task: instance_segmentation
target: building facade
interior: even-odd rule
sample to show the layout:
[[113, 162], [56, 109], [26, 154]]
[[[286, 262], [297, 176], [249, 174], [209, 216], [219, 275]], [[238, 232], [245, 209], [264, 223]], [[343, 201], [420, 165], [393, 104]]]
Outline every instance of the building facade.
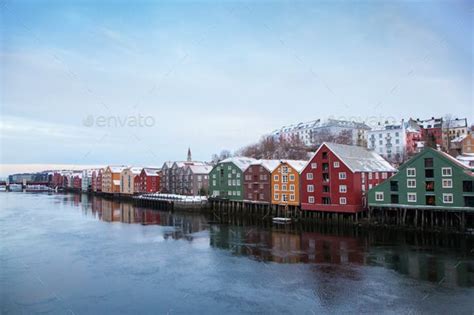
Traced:
[[307, 161], [293, 160], [280, 160], [278, 166], [272, 171], [271, 182], [271, 190], [272, 204], [282, 205], [297, 206], [300, 204], [300, 173], [303, 169]]
[[394, 208], [433, 209], [446, 210], [453, 209], [470, 211], [474, 211], [474, 174], [469, 167], [461, 163], [446, 153], [429, 148], [427, 148], [409, 161], [401, 166], [398, 173], [377, 186], [371, 189], [368, 194], [370, 207], [379, 208]]
[[135, 193], [135, 183], [137, 179], [137, 177], [141, 172], [143, 168], [141, 167], [129, 167], [124, 169], [123, 169], [120, 175], [120, 193], [124, 195], [134, 195]]
[[243, 189], [243, 173], [251, 163], [255, 162], [256, 159], [244, 157], [233, 157], [221, 161], [214, 166], [209, 175], [209, 196], [216, 198], [220, 198], [238, 201], [242, 201], [244, 192]]
[[107, 166], [103, 172], [102, 175], [101, 182], [102, 192], [108, 194], [119, 194], [121, 185], [120, 186], [121, 180], [120, 181], [121, 172], [128, 166]]
[[395, 173], [396, 169], [392, 166], [378, 154], [361, 147], [330, 143], [323, 143], [318, 149], [302, 171], [301, 178], [301, 210], [341, 213], [356, 213], [365, 210], [367, 206], [366, 192]]
[[152, 193], [160, 191], [160, 187], [161, 177], [160, 179], [161, 170], [158, 168], [143, 168], [138, 177], [136, 181], [136, 193]]
[[272, 200], [271, 181], [271, 176], [274, 169], [280, 164], [280, 160], [257, 160], [249, 165], [249, 166], [244, 172], [244, 201], [249, 202], [270, 204]]

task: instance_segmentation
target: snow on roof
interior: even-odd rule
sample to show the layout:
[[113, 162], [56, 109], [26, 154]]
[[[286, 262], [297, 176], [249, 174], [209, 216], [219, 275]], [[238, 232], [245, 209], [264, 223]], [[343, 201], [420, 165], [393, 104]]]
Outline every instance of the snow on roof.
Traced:
[[462, 128], [467, 127], [467, 119], [465, 118], [460, 118], [462, 119], [456, 118], [448, 121], [444, 121], [443, 123], [443, 127], [448, 128]]
[[270, 172], [271, 172], [276, 168], [277, 168], [280, 163], [280, 160], [261, 159], [259, 160], [257, 160], [251, 163], [251, 165], [258, 165], [262, 166], [268, 170]]
[[302, 171], [308, 162], [309, 161], [301, 160], [279, 160], [279, 163], [285, 163], [289, 165], [293, 168], [299, 173]]
[[462, 135], [451, 140], [451, 142], [456, 142], [454, 143], [458, 142], [461, 142], [468, 136], [465, 134], [463, 135]]
[[162, 169], [156, 168], [143, 168], [144, 173], [145, 171], [146, 176], [156, 176], [160, 175], [157, 173]]
[[194, 175], [195, 174], [209, 174], [212, 169], [212, 166], [208, 165], [189, 165], [188, 167]]
[[278, 135], [279, 133], [293, 132], [298, 130], [323, 128], [332, 127], [337, 127], [357, 129], [363, 129], [370, 130], [369, 126], [363, 122], [340, 120], [330, 118], [324, 121], [320, 119], [304, 122], [300, 122], [296, 124], [287, 125], [273, 131], [272, 134]]
[[[459, 156], [456, 158], [455, 158], [449, 154], [445, 152], [437, 150], [431, 149], [437, 152], [453, 162], [458, 165], [470, 171], [470, 169], [469, 165], [465, 165], [467, 164], [465, 163], [458, 158]], [[466, 156], [468, 160], [464, 160], [466, 161], [470, 161], [468, 156]]]
[[128, 167], [128, 166], [123, 165], [121, 166], [108, 166], [108, 167], [111, 171], [113, 173], [121, 173], [124, 169]]
[[143, 168], [141, 167], [127, 167], [129, 168], [125, 168], [124, 171], [126, 170], [130, 170], [132, 173], [133, 174], [137, 175], [140, 174]]
[[219, 164], [222, 163], [229, 163], [229, 162], [233, 163], [243, 171], [252, 163], [257, 160], [253, 159], [255, 158], [241, 157], [230, 157], [219, 162]]
[[345, 144], [327, 143], [326, 142], [322, 144], [325, 145], [345, 163], [352, 171], [357, 172], [394, 172], [397, 170], [392, 166], [383, 158], [375, 152], [359, 146], [343, 145]]

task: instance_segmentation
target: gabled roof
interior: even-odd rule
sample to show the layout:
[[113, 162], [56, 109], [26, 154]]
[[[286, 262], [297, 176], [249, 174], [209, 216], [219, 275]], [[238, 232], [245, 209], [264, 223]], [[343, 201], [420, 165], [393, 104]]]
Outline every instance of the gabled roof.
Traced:
[[385, 159], [375, 152], [359, 146], [355, 146], [324, 142], [318, 149], [315, 154], [325, 145], [330, 150], [353, 172], [396, 172], [397, 170], [392, 166]]
[[187, 168], [194, 174], [209, 174], [212, 169], [212, 166], [208, 165], [189, 165]]
[[143, 168], [143, 172], [144, 171], [146, 176], [156, 176], [160, 175], [157, 173], [162, 169], [156, 168]]
[[306, 165], [307, 165], [308, 161], [304, 160], [279, 160], [279, 164], [286, 163], [289, 165], [299, 173], [303, 170]]
[[219, 162], [218, 164], [225, 163], [233, 163], [243, 171], [252, 163], [257, 160], [253, 159], [255, 158], [241, 157], [230, 157]]
[[143, 168], [141, 167], [127, 167], [129, 168], [125, 168], [124, 171], [126, 170], [130, 170], [132, 174], [138, 175], [139, 174], [140, 174]]
[[251, 163], [250, 165], [259, 165], [263, 167], [269, 171], [269, 172], [273, 172], [273, 170], [277, 168], [280, 163], [280, 160], [261, 159], [260, 159]]
[[128, 167], [128, 166], [123, 165], [121, 166], [107, 166], [109, 167], [106, 167], [110, 169], [112, 173], [121, 173], [124, 169]]

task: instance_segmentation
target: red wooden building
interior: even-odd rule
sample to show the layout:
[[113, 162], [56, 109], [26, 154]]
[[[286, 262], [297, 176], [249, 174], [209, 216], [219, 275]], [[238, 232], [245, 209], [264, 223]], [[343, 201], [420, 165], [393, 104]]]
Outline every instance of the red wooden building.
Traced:
[[77, 175], [73, 177], [73, 188], [76, 190], [81, 190], [82, 186], [82, 180], [81, 176]]
[[248, 202], [262, 203], [266, 203], [270, 204], [272, 200], [271, 189], [271, 175], [274, 169], [279, 166], [280, 162], [279, 160], [257, 160], [251, 164], [244, 172], [244, 200]]
[[343, 213], [354, 213], [365, 210], [367, 203], [365, 194], [368, 190], [394, 174], [397, 170], [379, 155], [362, 147], [330, 143], [323, 143], [318, 149], [301, 173], [301, 210]]
[[97, 172], [96, 185], [96, 190], [94, 191], [98, 192], [102, 192], [102, 179], [103, 169], [101, 169]]
[[136, 176], [135, 181], [135, 190], [134, 188], [135, 193], [147, 193], [158, 192], [160, 189], [160, 169], [156, 168], [143, 168], [139, 175]]

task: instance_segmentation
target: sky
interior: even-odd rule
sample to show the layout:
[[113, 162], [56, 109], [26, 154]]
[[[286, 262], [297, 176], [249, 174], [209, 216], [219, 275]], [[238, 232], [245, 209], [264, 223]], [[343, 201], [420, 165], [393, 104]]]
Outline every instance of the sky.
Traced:
[[97, 165], [116, 164], [160, 166], [165, 160], [184, 160], [189, 146], [195, 160], [209, 160], [212, 154], [225, 149], [233, 151], [256, 141], [262, 136], [283, 125], [321, 118], [336, 118], [369, 122], [451, 115], [474, 122], [473, 89], [473, 5], [466, 1], [334, 1], [312, 1], [290, 2], [262, 1], [203, 2], [199, 1], [101, 1], [7, 1], [0, 1], [0, 146], [1, 175], [32, 165], [48, 164]]

